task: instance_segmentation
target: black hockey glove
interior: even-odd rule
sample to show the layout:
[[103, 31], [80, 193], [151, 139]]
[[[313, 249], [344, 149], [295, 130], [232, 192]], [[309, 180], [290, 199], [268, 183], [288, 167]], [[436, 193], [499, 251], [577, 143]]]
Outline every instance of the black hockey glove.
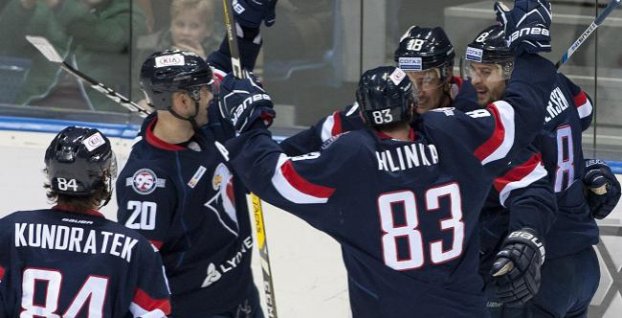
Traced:
[[524, 52], [535, 54], [541, 52], [551, 52], [551, 46], [550, 30], [551, 22], [551, 8], [550, 3], [546, 0], [516, 0], [512, 10], [508, 10], [508, 8], [500, 2], [496, 2], [494, 7], [498, 22], [504, 26], [505, 36], [509, 46], [512, 49], [519, 55]]
[[219, 108], [222, 117], [230, 121], [237, 133], [241, 133], [253, 127], [258, 120], [262, 120], [266, 127], [270, 126], [275, 115], [272, 102], [270, 96], [266, 94], [262, 87], [257, 84], [253, 75], [247, 72], [247, 79], [236, 79], [233, 74], [229, 74], [225, 77], [220, 85], [219, 96]]
[[540, 268], [544, 261], [545, 257], [545, 251], [544, 246], [535, 233], [535, 231], [529, 228], [523, 228], [508, 235], [501, 249], [497, 254], [493, 265], [491, 271], [496, 287], [496, 291], [499, 301], [511, 306], [514, 305], [524, 304], [536, 295], [539, 289], [541, 281], [541, 275]]
[[586, 196], [593, 216], [597, 219], [602, 219], [609, 215], [618, 203], [622, 193], [620, 184], [608, 165], [604, 161], [593, 159], [585, 159], [585, 173], [583, 181], [587, 189]]
[[273, 26], [275, 19], [275, 12], [276, 0], [228, 0], [233, 2], [233, 10], [235, 13], [235, 21], [240, 24], [240, 26], [248, 28], [260, 28], [262, 20], [267, 27]]

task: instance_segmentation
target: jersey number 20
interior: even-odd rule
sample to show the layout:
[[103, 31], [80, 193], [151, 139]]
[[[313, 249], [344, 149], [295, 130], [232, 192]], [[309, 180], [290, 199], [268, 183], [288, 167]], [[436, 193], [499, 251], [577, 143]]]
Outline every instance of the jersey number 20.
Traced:
[[[424, 244], [421, 231], [430, 231], [430, 229], [419, 229], [419, 218], [422, 214], [435, 213], [440, 207], [441, 198], [448, 198], [450, 205], [450, 215], [440, 221], [439, 230], [452, 232], [452, 241], [450, 249], [445, 249], [441, 240], [428, 243], [431, 263], [437, 264], [449, 261], [458, 257], [462, 254], [464, 237], [464, 225], [462, 218], [461, 198], [459, 188], [456, 182], [428, 189], [425, 194], [425, 209], [420, 209], [417, 203], [415, 195], [412, 191], [403, 191], [384, 193], [378, 197], [378, 204], [381, 226], [383, 233], [382, 242], [384, 261], [386, 265], [396, 270], [407, 270], [420, 268], [425, 262]], [[404, 219], [403, 224], [395, 224], [395, 209], [396, 205], [403, 205]], [[407, 240], [408, 251], [407, 255], [398, 255], [398, 240]]]

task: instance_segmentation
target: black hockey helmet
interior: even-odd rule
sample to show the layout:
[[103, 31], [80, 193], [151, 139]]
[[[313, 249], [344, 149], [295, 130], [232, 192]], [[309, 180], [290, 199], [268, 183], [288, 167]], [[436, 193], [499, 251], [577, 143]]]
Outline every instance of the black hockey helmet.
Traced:
[[488, 64], [497, 64], [501, 65], [504, 78], [508, 79], [513, 69], [514, 61], [514, 55], [507, 44], [505, 37], [503, 26], [496, 24], [486, 28], [479, 33], [472, 42], [467, 45], [465, 56], [467, 71], [469, 70], [468, 65], [472, 62]]
[[94, 193], [100, 186], [108, 186], [111, 194], [111, 184], [116, 176], [116, 159], [112, 150], [110, 140], [96, 129], [73, 126], [69, 126], [58, 133], [47, 148], [44, 160], [46, 168], [47, 177], [52, 190], [57, 193], [72, 196], [88, 196]]
[[161, 52], [156, 52], [146, 59], [142, 66], [140, 76], [140, 81], [141, 87], [148, 98], [150, 104], [155, 108], [161, 110], [165, 110], [170, 108], [172, 104], [172, 93], [179, 91], [187, 91], [193, 99], [198, 102], [200, 88], [207, 85], [210, 89], [213, 82], [213, 74], [211, 69], [207, 62], [199, 56], [191, 52], [176, 50], [166, 50]]
[[423, 71], [434, 68], [439, 68], [441, 71], [441, 79], [447, 78], [447, 73], [449, 68], [453, 67], [455, 54], [453, 46], [444, 30], [440, 27], [428, 28], [414, 25], [410, 27], [401, 38], [394, 57], [398, 67], [405, 71]]
[[412, 111], [411, 106], [414, 102], [412, 83], [404, 71], [399, 68], [392, 66], [382, 66], [367, 71], [361, 76], [356, 94], [356, 100], [359, 105], [360, 110], [368, 125], [373, 126], [379, 126], [411, 119], [412, 115]]

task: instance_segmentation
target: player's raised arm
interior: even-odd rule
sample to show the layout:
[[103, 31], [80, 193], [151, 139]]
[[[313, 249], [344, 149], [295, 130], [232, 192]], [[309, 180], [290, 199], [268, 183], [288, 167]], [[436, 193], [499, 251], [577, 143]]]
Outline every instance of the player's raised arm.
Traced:
[[[423, 123], [431, 134], [454, 141], [457, 147], [468, 147], [484, 166], [490, 163], [509, 160], [519, 150], [527, 146], [541, 129], [544, 121], [544, 111], [543, 107], [548, 101], [556, 73], [553, 64], [537, 54], [550, 50], [549, 28], [551, 21], [551, 15], [547, 1], [538, 1], [518, 0], [511, 11], [507, 11], [497, 5], [498, 19], [504, 26], [509, 48], [515, 55], [515, 60], [503, 99], [490, 103], [485, 109], [472, 111], [465, 114], [448, 110], [432, 111], [423, 115]], [[457, 122], [451, 132], [444, 129], [446, 120]], [[483, 51], [474, 49], [466, 53], [482, 56]], [[501, 169], [493, 169], [497, 174]], [[495, 166], [504, 167], [503, 163]]]

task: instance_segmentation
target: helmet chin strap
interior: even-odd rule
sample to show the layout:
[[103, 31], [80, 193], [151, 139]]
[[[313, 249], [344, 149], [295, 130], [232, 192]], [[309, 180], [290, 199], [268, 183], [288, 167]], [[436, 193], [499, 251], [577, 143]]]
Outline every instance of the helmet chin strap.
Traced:
[[103, 203], [99, 205], [98, 209], [100, 209], [107, 205], [111, 199], [113, 191], [113, 182], [112, 177], [109, 173], [107, 177], [107, 181], [105, 181], [107, 188], [108, 188], [107, 195]]
[[175, 111], [173, 110], [172, 106], [167, 109], [173, 116], [181, 120], [189, 121], [191, 123], [192, 127], [195, 131], [199, 129], [199, 127], [195, 119], [198, 114], [199, 110], [199, 100], [194, 96], [190, 95], [195, 107], [195, 111], [194, 114], [188, 117], [187, 118], [180, 115]]

